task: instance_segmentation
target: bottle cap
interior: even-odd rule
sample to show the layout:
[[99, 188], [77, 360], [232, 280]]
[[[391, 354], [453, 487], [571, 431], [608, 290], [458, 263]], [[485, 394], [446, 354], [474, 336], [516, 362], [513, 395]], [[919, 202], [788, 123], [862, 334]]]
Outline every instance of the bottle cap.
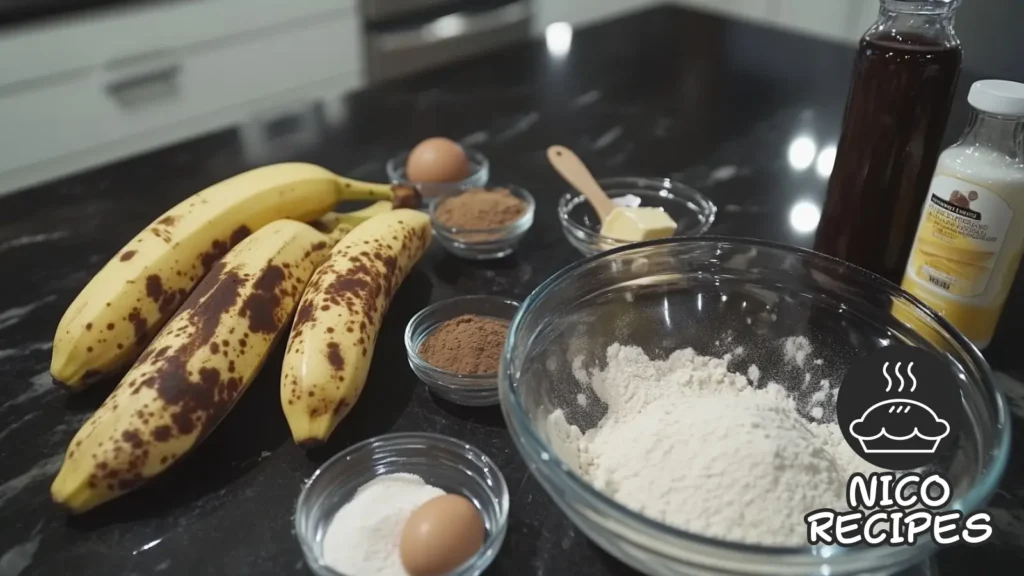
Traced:
[[992, 114], [1012, 116], [1024, 116], [1024, 84], [1002, 80], [982, 80], [974, 83], [969, 91], [968, 100], [969, 104], [978, 110]]

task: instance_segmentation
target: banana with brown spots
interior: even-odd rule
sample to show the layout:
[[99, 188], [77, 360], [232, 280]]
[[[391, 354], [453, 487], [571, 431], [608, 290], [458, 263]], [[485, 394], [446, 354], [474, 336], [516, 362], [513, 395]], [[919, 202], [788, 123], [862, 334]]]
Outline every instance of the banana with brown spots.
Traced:
[[324, 442], [357, 401], [365, 383], [380, 326], [391, 299], [403, 280], [428, 247], [432, 235], [429, 216], [418, 211], [399, 209], [373, 218], [358, 226], [334, 247], [326, 263], [316, 271], [303, 295], [290, 333], [282, 370], [281, 385], [282, 406], [296, 443], [304, 446]]
[[255, 378], [279, 336], [283, 334], [313, 271], [327, 259], [332, 242], [325, 235], [306, 224], [290, 220], [280, 220], [268, 224], [238, 244], [219, 261], [150, 344], [109, 397], [74, 437], [51, 489], [53, 500], [78, 514], [133, 489], [162, 471], [198, 444], [215, 428]]
[[409, 200], [406, 188], [349, 180], [312, 164], [284, 163], [259, 168], [237, 175], [199, 192], [167, 211], [130, 241], [92, 279], [67, 309], [55, 333], [50, 371], [55, 383], [77, 390], [129, 367], [218, 259], [246, 236], [273, 221], [285, 218], [307, 221], [320, 217], [343, 200], [379, 200], [400, 203]]

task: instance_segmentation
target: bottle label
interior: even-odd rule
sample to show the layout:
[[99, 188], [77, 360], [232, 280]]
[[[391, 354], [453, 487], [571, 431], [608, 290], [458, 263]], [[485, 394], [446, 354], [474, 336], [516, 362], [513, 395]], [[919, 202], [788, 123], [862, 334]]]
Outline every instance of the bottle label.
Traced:
[[955, 178], [939, 175], [934, 178], [918, 229], [906, 275], [936, 294], [974, 305], [985, 305], [1001, 290], [1000, 270], [996, 270], [995, 265], [1013, 217], [1013, 210], [1007, 202], [990, 190]]

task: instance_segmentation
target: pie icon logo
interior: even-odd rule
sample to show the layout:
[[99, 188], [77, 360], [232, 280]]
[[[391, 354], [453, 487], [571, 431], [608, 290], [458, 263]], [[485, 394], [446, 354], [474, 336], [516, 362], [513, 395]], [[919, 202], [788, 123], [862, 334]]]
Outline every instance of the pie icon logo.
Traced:
[[955, 449], [958, 438], [958, 427], [962, 410], [958, 380], [950, 364], [938, 356], [920, 348], [900, 345], [881, 348], [852, 366], [844, 378], [837, 397], [837, 417], [847, 443], [863, 458], [876, 466], [892, 470], [909, 470], [936, 463]]
[[948, 423], [937, 416], [930, 408], [919, 402], [898, 399], [881, 402], [870, 408], [862, 417], [851, 424], [850, 433], [858, 439], [865, 453], [934, 453], [943, 437], [948, 435], [950, 428]]

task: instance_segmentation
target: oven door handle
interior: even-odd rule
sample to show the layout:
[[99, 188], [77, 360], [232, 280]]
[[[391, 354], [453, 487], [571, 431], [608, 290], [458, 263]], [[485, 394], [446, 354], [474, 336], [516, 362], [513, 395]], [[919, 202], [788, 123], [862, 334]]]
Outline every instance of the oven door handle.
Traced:
[[373, 33], [373, 42], [380, 49], [387, 52], [399, 51], [437, 42], [494, 31], [529, 19], [530, 12], [527, 0], [511, 3], [485, 12], [460, 12], [452, 13], [411, 29]]

